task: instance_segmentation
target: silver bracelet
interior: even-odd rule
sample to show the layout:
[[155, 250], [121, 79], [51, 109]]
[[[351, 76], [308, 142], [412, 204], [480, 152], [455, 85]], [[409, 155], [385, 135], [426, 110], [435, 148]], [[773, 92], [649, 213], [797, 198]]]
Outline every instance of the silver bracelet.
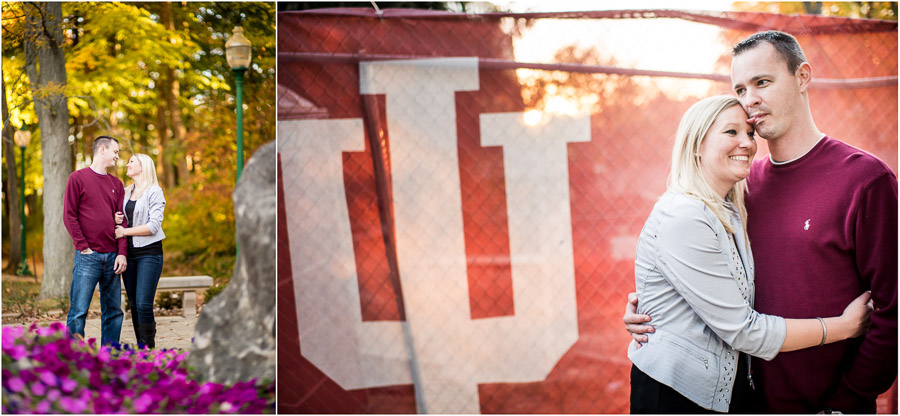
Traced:
[[817, 317], [821, 324], [823, 329], [823, 334], [821, 342], [819, 345], [820, 347], [824, 345], [825, 345], [827, 333], [827, 329], [826, 325], [824, 321], [821, 317]]

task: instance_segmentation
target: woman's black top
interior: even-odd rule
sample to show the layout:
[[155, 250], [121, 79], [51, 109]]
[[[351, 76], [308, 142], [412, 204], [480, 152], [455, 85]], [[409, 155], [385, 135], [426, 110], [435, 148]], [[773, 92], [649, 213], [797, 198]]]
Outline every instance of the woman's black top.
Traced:
[[[137, 257], [151, 255], [163, 255], [162, 245], [162, 241], [155, 242], [143, 247], [134, 247], [132, 237], [128, 235], [127, 240], [128, 247], [127, 249], [128, 257]], [[125, 206], [125, 214], [129, 225], [134, 224], [133, 217], [134, 209], [137, 202], [133, 200], [128, 200]]]

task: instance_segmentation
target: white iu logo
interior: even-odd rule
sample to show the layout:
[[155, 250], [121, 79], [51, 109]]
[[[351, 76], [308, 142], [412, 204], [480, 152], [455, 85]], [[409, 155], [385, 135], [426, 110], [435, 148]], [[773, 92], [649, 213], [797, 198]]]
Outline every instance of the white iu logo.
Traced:
[[808, 230], [810, 226], [810, 220], [812, 219], [807, 219], [805, 222], [804, 226], [804, 230]]
[[391, 173], [399, 270], [407, 320], [403, 322], [363, 322], [343, 176], [342, 153], [365, 150], [362, 119], [279, 121], [279, 147], [282, 155], [287, 216], [302, 355], [347, 390], [414, 383], [419, 413], [479, 413], [478, 383], [534, 382], [543, 380], [578, 337], [566, 143], [590, 141], [590, 118], [556, 118], [537, 126], [526, 126], [522, 113], [497, 113], [480, 115], [481, 144], [503, 147], [515, 316], [470, 319], [460, 186], [454, 93], [479, 89], [477, 57], [360, 63], [361, 94], [386, 94], [387, 125], [390, 133]]

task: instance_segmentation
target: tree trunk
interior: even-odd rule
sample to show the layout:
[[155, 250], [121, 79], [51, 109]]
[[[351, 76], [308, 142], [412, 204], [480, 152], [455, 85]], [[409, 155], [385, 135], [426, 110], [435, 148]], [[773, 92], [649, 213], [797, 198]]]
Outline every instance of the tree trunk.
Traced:
[[818, 15], [822, 14], [822, 2], [803, 2], [805, 13], [808, 14]]
[[[178, 100], [180, 96], [180, 86], [175, 69], [167, 65], [162, 65], [166, 75], [165, 79], [166, 83], [163, 87], [164, 95], [166, 100], [170, 123], [173, 134], [173, 141], [176, 145], [178, 150], [174, 160], [176, 165], [178, 181], [183, 184], [186, 183], [189, 175], [185, 155], [183, 150], [186, 131], [181, 115]], [[170, 33], [174, 33], [175, 27], [171, 2], [165, 2], [161, 4], [160, 22]]]
[[156, 129], [159, 140], [159, 150], [157, 158], [157, 164], [161, 169], [161, 173], [160, 180], [166, 189], [170, 189], [174, 187], [174, 181], [173, 168], [169, 161], [169, 157], [171, 150], [168, 145], [168, 130], [165, 113], [166, 111], [164, 103], [160, 102], [157, 106], [157, 118]]
[[7, 122], [3, 126], [2, 134], [6, 159], [7, 198], [8, 206], [7, 215], [9, 219], [10, 251], [8, 259], [8, 265], [6, 271], [11, 274], [15, 273], [22, 256], [20, 245], [21, 234], [20, 207], [18, 183], [18, 175], [15, 161], [16, 149], [14, 142], [14, 128], [11, 124], [8, 112], [8, 104], [5, 87], [3, 88], [2, 95], [3, 100], [2, 119]]
[[64, 197], [66, 182], [71, 171], [71, 148], [68, 142], [69, 126], [69, 115], [65, 90], [67, 81], [63, 43], [61, 3], [28, 3], [26, 34], [24, 41], [27, 74], [30, 82], [33, 97], [35, 110], [39, 123], [42, 153], [44, 230], [43, 249], [44, 268], [43, 279], [39, 299], [53, 298], [67, 295], [71, 284], [74, 250], [71, 239], [63, 223]]

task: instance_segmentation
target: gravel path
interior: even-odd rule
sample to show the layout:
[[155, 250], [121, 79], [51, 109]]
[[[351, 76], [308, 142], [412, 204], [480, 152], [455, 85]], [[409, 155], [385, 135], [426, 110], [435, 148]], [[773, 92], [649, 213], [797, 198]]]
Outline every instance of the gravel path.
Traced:
[[[197, 322], [197, 317], [187, 318], [179, 316], [164, 316], [155, 318], [157, 323], [156, 349], [167, 348], [177, 348], [186, 350], [190, 349], [195, 326]], [[99, 340], [101, 333], [100, 327], [101, 323], [100, 319], [87, 319], [85, 329], [85, 339], [96, 338]], [[123, 320], [120, 342], [133, 344], [135, 340], [134, 330], [130, 319]], [[39, 322], [40, 325], [48, 325], [54, 321]], [[11, 324], [2, 326], [17, 326], [22, 324]], [[26, 327], [31, 324], [25, 324]]]

